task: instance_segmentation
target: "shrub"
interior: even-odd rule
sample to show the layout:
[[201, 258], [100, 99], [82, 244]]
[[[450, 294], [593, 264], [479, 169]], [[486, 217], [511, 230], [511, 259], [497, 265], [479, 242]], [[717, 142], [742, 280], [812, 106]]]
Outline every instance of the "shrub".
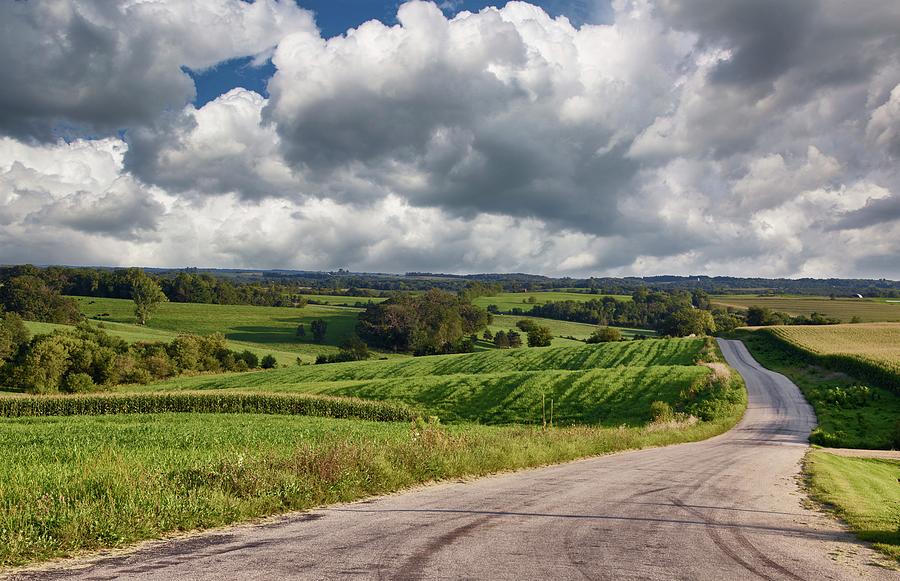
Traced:
[[515, 323], [517, 328], [526, 333], [530, 332], [538, 327], [537, 323], [531, 319], [521, 319]]
[[600, 327], [592, 333], [586, 342], [593, 344], [598, 343], [618, 341], [622, 340], [622, 333], [617, 329], [606, 327]]
[[94, 390], [96, 386], [91, 376], [85, 373], [73, 373], [65, 377], [63, 384], [64, 391], [71, 393], [82, 393]]
[[657, 400], [651, 403], [650, 408], [651, 418], [653, 422], [666, 422], [674, 420], [675, 414], [671, 405], [666, 402]]
[[272, 369], [277, 367], [277, 362], [274, 356], [270, 354], [266, 354], [261, 360], [260, 365], [263, 369]]

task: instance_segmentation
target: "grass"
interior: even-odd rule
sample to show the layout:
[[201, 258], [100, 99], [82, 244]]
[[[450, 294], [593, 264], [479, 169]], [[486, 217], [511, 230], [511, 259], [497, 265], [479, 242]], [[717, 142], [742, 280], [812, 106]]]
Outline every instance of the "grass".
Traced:
[[[147, 329], [175, 333], [209, 334], [221, 331], [228, 340], [241, 344], [249, 344], [261, 349], [291, 353], [302, 356], [305, 360], [313, 360], [317, 354], [337, 352], [336, 345], [352, 334], [355, 327], [359, 309], [321, 305], [308, 305], [299, 309], [284, 307], [264, 307], [244, 305], [218, 305], [187, 303], [163, 303], [147, 323]], [[132, 301], [121, 299], [74, 297], [78, 302], [79, 307], [88, 317], [116, 323], [134, 325], [135, 321]], [[324, 319], [327, 323], [327, 332], [324, 344], [320, 345], [312, 342], [309, 326], [314, 319]], [[307, 336], [302, 340], [296, 336], [297, 325], [306, 324]]]
[[453, 426], [357, 421], [291, 416], [178, 414], [0, 419], [0, 566], [17, 565], [86, 550], [120, 546], [169, 533], [224, 525], [256, 517], [384, 493], [437, 479], [482, 475], [506, 469], [520, 469], [616, 451], [705, 439], [729, 429], [743, 412], [735, 407], [729, 415], [702, 424], [617, 428], [557, 428], [545, 431], [528, 427]]
[[806, 457], [805, 470], [811, 495], [818, 501], [830, 506], [847, 523], [860, 539], [872, 543], [875, 548], [891, 557], [900, 564], [900, 469], [900, 461], [868, 458], [844, 457], [814, 450]]
[[[101, 327], [105, 332], [123, 339], [130, 343], [143, 342], [169, 342], [178, 336], [179, 332], [161, 330], [148, 327], [122, 323], [92, 321], [91, 322]], [[231, 349], [238, 351], [249, 350], [261, 358], [268, 354], [273, 355], [280, 366], [294, 365], [298, 356], [296, 352], [276, 350], [254, 343], [228, 340], [226, 345]], [[72, 326], [30, 321], [25, 321], [26, 326], [32, 335], [41, 334], [47, 334], [59, 329], [71, 328]]]
[[541, 423], [542, 398], [553, 399], [556, 416], [560, 422], [614, 425], [622, 424], [637, 425], [650, 420], [650, 405], [655, 399], [674, 404], [681, 393], [709, 372], [706, 368], [692, 365], [704, 345], [703, 339], [668, 339], [543, 348], [487, 351], [469, 354], [412, 358], [401, 360], [355, 362], [286, 368], [264, 372], [180, 378], [139, 388], [129, 386], [128, 390], [226, 390], [304, 393], [402, 402], [423, 409], [447, 422], [472, 421], [492, 424]]
[[[526, 316], [500, 315], [494, 315], [492, 323], [489, 328], [492, 333], [503, 330], [515, 329], [515, 322], [526, 318], [533, 320], [538, 324], [549, 328], [554, 337], [553, 346], [575, 345], [579, 343], [562, 337], [574, 337], [578, 339], [586, 339], [597, 329], [597, 325]], [[651, 330], [617, 327], [625, 338], [630, 339], [636, 335], [655, 336], [656, 332]], [[480, 343], [488, 344], [480, 340]], [[523, 342], [525, 336], [523, 332]]]
[[[535, 304], [544, 304], [548, 302], [556, 302], [568, 300], [581, 302], [585, 302], [592, 299], [601, 299], [605, 296], [610, 296], [621, 301], [631, 301], [631, 295], [605, 295], [571, 292], [545, 291], [543, 292], [499, 293], [493, 296], [486, 296], [474, 298], [473, 303], [484, 308], [490, 305], [495, 305], [502, 311], [507, 311], [513, 308], [520, 308], [527, 311]], [[530, 297], [534, 297], [535, 303], [526, 302]]]
[[830, 299], [826, 297], [790, 296], [766, 296], [760, 297], [749, 295], [715, 295], [710, 300], [717, 305], [745, 309], [751, 306], [766, 307], [774, 311], [784, 312], [794, 316], [801, 315], [810, 315], [815, 312], [839, 319], [848, 324], [854, 316], [859, 317], [860, 322], [900, 322], [900, 303], [890, 303], [882, 299]]
[[[893, 391], [876, 386], [861, 379], [811, 362], [772, 338], [763, 328], [757, 331], [739, 331], [738, 336], [746, 345], [756, 359], [765, 367], [783, 374], [796, 383], [816, 411], [818, 426], [811, 437], [812, 442], [835, 447], [885, 449], [896, 447], [900, 417], [900, 397]], [[840, 403], [840, 394], [852, 393], [854, 386], [868, 386], [870, 396], [861, 402]]]
[[344, 295], [328, 295], [304, 294], [303, 297], [307, 299], [321, 304], [339, 306], [354, 307], [358, 303], [364, 304], [370, 302], [379, 303], [388, 299], [381, 297], [367, 297]]

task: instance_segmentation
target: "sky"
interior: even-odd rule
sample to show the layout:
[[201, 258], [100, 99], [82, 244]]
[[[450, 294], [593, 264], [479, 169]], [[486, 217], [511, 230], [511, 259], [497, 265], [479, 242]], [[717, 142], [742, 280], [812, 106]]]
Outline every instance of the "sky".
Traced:
[[122, 0], [30, 0], [0, 3], [0, 181], [0, 263], [279, 268], [392, 272], [527, 272], [555, 276], [688, 275], [900, 278], [900, 2], [867, 0], [864, 10], [842, 0], [550, 0], [539, 2], [348, 0]]

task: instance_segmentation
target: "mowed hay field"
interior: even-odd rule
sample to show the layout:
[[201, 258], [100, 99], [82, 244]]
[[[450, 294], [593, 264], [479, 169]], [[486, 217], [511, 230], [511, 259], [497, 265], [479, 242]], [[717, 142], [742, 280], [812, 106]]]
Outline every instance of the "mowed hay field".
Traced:
[[[353, 333], [360, 309], [322, 305], [308, 305], [302, 308], [249, 306], [245, 305], [220, 305], [170, 302], [161, 304], [147, 323], [146, 329], [176, 333], [193, 333], [205, 335], [221, 331], [229, 341], [246, 344], [252, 344], [262, 349], [292, 353], [312, 362], [317, 354], [336, 352], [339, 343]], [[80, 309], [89, 318], [134, 326], [135, 320], [132, 301], [124, 299], [74, 297], [77, 301]], [[313, 343], [309, 324], [318, 318], [327, 321], [327, 333], [323, 345]], [[302, 339], [296, 336], [297, 325], [306, 324], [306, 337]]]
[[681, 393], [709, 373], [709, 369], [692, 364], [705, 345], [704, 339], [691, 338], [621, 342], [593, 345], [486, 351], [470, 354], [410, 358], [402, 360], [353, 362], [289, 368], [224, 376], [183, 378], [136, 388], [150, 391], [171, 390], [223, 390], [306, 393], [403, 402], [446, 421], [472, 421], [491, 424], [541, 423], [545, 406], [553, 400], [555, 419], [566, 424], [638, 425], [651, 420], [650, 404], [657, 400], [674, 404]]
[[881, 299], [830, 299], [826, 297], [794, 297], [768, 296], [760, 297], [749, 295], [716, 295], [710, 298], [715, 305], [745, 309], [751, 306], [760, 306], [795, 316], [819, 313], [839, 319], [848, 324], [854, 316], [859, 318], [859, 322], [900, 322], [900, 303], [891, 303]]

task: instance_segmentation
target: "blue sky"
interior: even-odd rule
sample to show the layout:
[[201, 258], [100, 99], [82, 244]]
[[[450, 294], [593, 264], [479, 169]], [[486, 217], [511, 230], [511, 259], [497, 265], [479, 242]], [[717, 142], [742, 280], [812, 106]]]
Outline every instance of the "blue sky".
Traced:
[[[299, 0], [298, 5], [315, 13], [317, 25], [325, 38], [336, 36], [369, 20], [377, 19], [387, 24], [396, 24], [396, 13], [401, 0]], [[267, 96], [266, 83], [274, 73], [274, 66], [269, 63], [257, 67], [253, 66], [251, 57], [229, 61], [209, 70], [198, 72], [188, 71], [194, 80], [197, 94], [194, 103], [198, 108], [234, 87], [243, 87]], [[565, 15], [575, 25], [602, 20], [607, 11], [603, 10], [604, 2], [596, 0], [531, 0], [532, 4], [539, 5], [552, 16]], [[507, 0], [439, 0], [439, 4], [448, 16], [464, 10], [476, 12], [487, 6], [504, 6]]]

